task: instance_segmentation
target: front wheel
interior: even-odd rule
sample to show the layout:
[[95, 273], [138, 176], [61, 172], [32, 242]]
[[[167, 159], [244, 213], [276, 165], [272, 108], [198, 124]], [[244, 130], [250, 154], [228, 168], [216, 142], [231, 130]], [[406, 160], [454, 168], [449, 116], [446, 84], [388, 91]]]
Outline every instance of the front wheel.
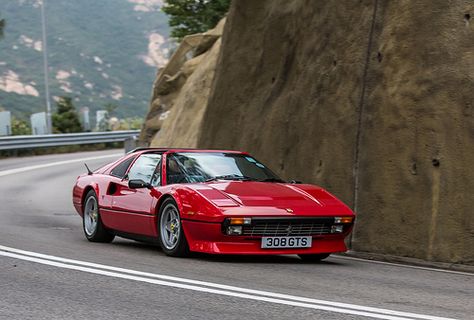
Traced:
[[107, 243], [112, 242], [115, 236], [106, 229], [101, 221], [98, 203], [97, 197], [94, 191], [92, 190], [87, 193], [84, 203], [83, 222], [83, 227], [84, 233], [87, 239], [92, 242], [103, 242]]
[[181, 223], [179, 210], [174, 200], [170, 198], [164, 201], [160, 208], [158, 225], [160, 234], [159, 237], [159, 241], [162, 249], [167, 255], [177, 257], [184, 257], [189, 253], [189, 249]]
[[308, 262], [318, 262], [325, 259], [331, 255], [329, 253], [325, 253], [323, 254], [300, 254], [298, 255], [303, 261]]

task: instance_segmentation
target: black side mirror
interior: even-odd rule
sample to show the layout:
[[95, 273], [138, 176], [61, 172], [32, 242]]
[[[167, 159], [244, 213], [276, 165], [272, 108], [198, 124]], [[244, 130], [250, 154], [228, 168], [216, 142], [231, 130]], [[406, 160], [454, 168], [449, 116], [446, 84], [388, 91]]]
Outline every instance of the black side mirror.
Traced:
[[150, 183], [147, 183], [140, 179], [132, 179], [131, 181], [130, 179], [128, 185], [130, 189], [134, 189], [145, 188], [151, 189], [152, 187]]

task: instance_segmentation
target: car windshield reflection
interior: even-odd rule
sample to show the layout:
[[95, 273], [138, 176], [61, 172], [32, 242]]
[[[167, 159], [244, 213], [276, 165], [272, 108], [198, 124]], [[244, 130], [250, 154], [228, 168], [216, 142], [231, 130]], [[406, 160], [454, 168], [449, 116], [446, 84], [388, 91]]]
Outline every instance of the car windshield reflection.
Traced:
[[170, 154], [167, 159], [167, 184], [186, 183], [198, 183], [222, 180], [249, 181], [284, 182], [264, 165], [249, 155], [232, 153], [198, 153], [191, 152], [187, 153], [180, 153]]

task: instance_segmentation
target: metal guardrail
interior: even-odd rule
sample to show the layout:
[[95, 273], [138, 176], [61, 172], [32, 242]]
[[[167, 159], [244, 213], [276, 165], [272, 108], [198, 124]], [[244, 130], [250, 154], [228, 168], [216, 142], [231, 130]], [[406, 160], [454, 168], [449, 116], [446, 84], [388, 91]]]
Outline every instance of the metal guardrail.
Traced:
[[41, 135], [16, 136], [0, 137], [0, 150], [14, 150], [45, 147], [51, 147], [82, 144], [90, 144], [112, 142], [123, 142], [127, 139], [137, 137], [141, 131], [137, 130], [128, 130], [126, 131], [94, 132], [82, 133], [61, 134]]

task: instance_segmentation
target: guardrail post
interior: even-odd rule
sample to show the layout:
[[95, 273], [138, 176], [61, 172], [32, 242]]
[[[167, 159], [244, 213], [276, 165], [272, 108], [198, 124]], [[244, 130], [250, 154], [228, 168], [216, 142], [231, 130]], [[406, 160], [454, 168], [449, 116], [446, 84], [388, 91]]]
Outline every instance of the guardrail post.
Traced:
[[124, 142], [124, 146], [125, 152], [126, 153], [136, 148], [137, 147], [137, 143], [138, 139], [137, 136], [131, 136], [133, 137], [126, 138]]

